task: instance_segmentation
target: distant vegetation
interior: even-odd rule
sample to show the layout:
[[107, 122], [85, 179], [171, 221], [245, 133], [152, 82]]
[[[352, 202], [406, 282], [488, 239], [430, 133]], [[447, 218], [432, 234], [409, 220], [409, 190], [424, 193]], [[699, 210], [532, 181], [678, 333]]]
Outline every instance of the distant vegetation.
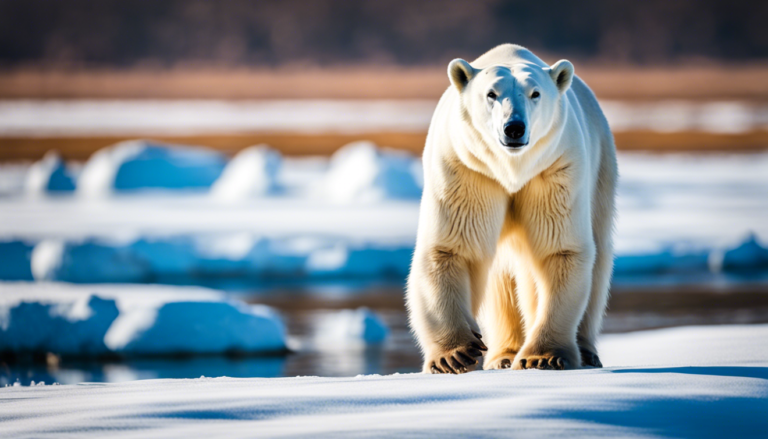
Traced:
[[371, 64], [428, 65], [442, 64], [456, 56], [473, 57], [501, 42], [517, 42], [539, 52], [562, 55], [582, 61], [611, 64], [667, 65], [703, 60], [753, 62], [768, 59], [768, 2], [743, 0], [647, 0], [641, 1], [585, 0], [576, 2], [479, 0], [455, 1], [427, 0], [273, 0], [256, 1], [160, 0], [144, 1], [106, 0], [0, 0], [0, 67], [36, 66], [49, 67], [168, 67], [204, 65], [226, 67], [253, 66]]

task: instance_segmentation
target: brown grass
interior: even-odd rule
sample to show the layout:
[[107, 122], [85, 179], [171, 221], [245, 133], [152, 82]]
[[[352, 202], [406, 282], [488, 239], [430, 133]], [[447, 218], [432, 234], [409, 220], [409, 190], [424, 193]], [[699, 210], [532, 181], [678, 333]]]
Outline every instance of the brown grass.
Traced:
[[[65, 71], [20, 70], [0, 72], [0, 99], [19, 98], [86, 98], [229, 99], [325, 98], [336, 99], [437, 99], [448, 84], [444, 66], [430, 68], [366, 67], [311, 69], [290, 68], [271, 70], [226, 70], [196, 69], [155, 70], [145, 69], [122, 71], [100, 70]], [[706, 100], [721, 99], [768, 100], [768, 65], [742, 66], [651, 68], [577, 66], [577, 72], [595, 91], [601, 99], [643, 100], [674, 99]]]
[[[362, 135], [330, 134], [307, 135], [283, 133], [254, 133], [252, 134], [189, 136], [153, 137], [160, 142], [207, 146], [229, 153], [233, 153], [247, 146], [263, 143], [269, 144], [287, 155], [328, 155], [349, 142], [365, 139], [373, 141], [380, 145], [406, 150], [420, 155], [423, 148], [427, 133], [374, 133]], [[675, 133], [658, 133], [646, 131], [616, 133], [617, 146], [621, 150], [642, 150], [654, 152], [727, 152], [764, 150], [768, 145], [768, 132], [763, 131], [741, 134]], [[46, 151], [56, 148], [66, 159], [85, 160], [96, 150], [123, 140], [128, 140], [134, 137], [69, 137], [47, 138], [0, 138], [0, 161], [35, 160], [43, 156]]]

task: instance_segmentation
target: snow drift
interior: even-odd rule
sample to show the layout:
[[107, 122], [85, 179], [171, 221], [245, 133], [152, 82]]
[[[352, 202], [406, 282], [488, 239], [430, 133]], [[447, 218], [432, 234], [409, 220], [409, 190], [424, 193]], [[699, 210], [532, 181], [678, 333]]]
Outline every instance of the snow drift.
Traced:
[[130, 356], [188, 354], [218, 354], [231, 352], [252, 353], [278, 352], [286, 349], [286, 332], [280, 316], [266, 306], [250, 305], [226, 298], [223, 293], [200, 288], [189, 288], [133, 285], [121, 286], [77, 286], [51, 283], [0, 283], [0, 352], [37, 353], [51, 352], [64, 355], [81, 356], [119, 355]]
[[77, 194], [87, 197], [103, 197], [115, 192], [127, 192], [145, 189], [177, 190], [182, 189], [208, 189], [220, 175], [226, 166], [226, 157], [222, 154], [207, 148], [175, 145], [164, 145], [143, 140], [133, 140], [119, 143], [98, 151], [92, 155], [86, 164], [77, 182]]
[[421, 161], [402, 151], [378, 148], [373, 142], [361, 141], [349, 144], [341, 148], [331, 157], [329, 170], [323, 182], [324, 194], [334, 203], [373, 202], [388, 199], [420, 199], [422, 190]]
[[241, 151], [231, 159], [222, 173], [211, 188], [211, 195], [216, 199], [230, 202], [241, 201], [252, 197], [266, 195], [274, 192], [277, 188], [276, 180], [281, 164], [281, 157], [279, 152], [264, 145], [248, 147]]
[[48, 151], [41, 160], [31, 165], [27, 173], [24, 184], [24, 191], [31, 196], [37, 196], [44, 195], [48, 193], [64, 193], [71, 192], [75, 190], [74, 180], [66, 165], [56, 151]]

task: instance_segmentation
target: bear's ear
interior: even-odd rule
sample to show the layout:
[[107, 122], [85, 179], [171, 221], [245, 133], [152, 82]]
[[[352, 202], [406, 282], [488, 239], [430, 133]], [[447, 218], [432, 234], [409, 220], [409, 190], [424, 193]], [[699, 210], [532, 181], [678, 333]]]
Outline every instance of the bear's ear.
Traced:
[[470, 80], [474, 77], [477, 72], [469, 63], [462, 59], [457, 58], [450, 62], [448, 66], [448, 75], [451, 82], [457, 89], [460, 93], [464, 89]]
[[574, 68], [571, 62], [567, 60], [561, 60], [551, 66], [549, 74], [559, 89], [560, 93], [564, 93], [571, 85], [574, 74]]

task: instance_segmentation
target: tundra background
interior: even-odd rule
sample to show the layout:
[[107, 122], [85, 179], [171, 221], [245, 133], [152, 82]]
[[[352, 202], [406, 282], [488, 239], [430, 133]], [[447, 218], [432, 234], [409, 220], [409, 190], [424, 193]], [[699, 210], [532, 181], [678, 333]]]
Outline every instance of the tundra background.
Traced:
[[[451, 0], [256, 0], [252, 1], [0, 0], [0, 387], [0, 391], [2, 435], [42, 437], [51, 432], [98, 436], [106, 429], [132, 427], [123, 434], [188, 437], [205, 430], [250, 438], [255, 430], [266, 435], [420, 435], [503, 436], [516, 433], [596, 436], [761, 437], [768, 398], [768, 221], [768, 2], [743, 0], [555, 1]], [[524, 45], [550, 64], [566, 58], [596, 94], [617, 143], [619, 169], [614, 270], [603, 334], [598, 340], [603, 369], [563, 371], [478, 371], [459, 377], [421, 375], [421, 356], [408, 327], [403, 291], [413, 255], [423, 182], [421, 158], [430, 121], [440, 96], [449, 86], [447, 64], [456, 57], [471, 60], [502, 42]]]

